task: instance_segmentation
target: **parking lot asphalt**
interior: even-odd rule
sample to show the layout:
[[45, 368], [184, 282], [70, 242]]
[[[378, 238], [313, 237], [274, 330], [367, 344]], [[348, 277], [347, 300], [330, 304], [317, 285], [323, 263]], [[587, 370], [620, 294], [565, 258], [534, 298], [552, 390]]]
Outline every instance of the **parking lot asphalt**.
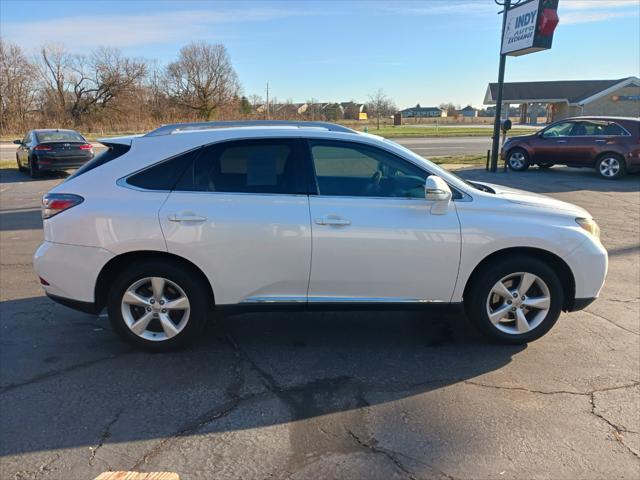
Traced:
[[563, 314], [550, 334], [525, 347], [486, 344], [459, 316], [428, 316], [418, 312], [278, 313], [237, 315], [217, 320], [191, 349], [169, 354], [145, 354], [125, 346], [113, 333], [106, 318], [75, 312], [44, 298], [32, 269], [31, 256], [42, 238], [39, 197], [65, 177], [59, 176], [33, 181], [11, 169], [0, 172], [0, 479], [90, 479], [107, 470], [177, 471], [182, 479], [345, 478], [353, 479], [492, 478], [613, 479], [640, 478], [640, 176], [630, 176], [618, 181], [601, 180], [591, 171], [555, 167], [547, 171], [490, 174], [480, 170], [464, 170], [463, 176], [545, 193], [586, 207], [601, 225], [603, 242], [610, 254], [610, 270], [601, 298], [582, 312]]

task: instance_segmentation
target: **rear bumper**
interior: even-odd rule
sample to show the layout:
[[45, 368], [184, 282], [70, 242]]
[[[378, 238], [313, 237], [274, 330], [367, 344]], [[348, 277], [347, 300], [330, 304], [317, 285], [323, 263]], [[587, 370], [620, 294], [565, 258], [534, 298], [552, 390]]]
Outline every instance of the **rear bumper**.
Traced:
[[79, 168], [94, 157], [93, 154], [69, 156], [68, 157], [62, 156], [56, 156], [44, 154], [39, 154], [36, 158], [39, 170], [45, 171], [62, 170], [73, 168]]
[[42, 285], [47, 295], [55, 297], [60, 297], [71, 301], [83, 303], [93, 303], [95, 299], [95, 287], [98, 275], [104, 266], [114, 255], [106, 250], [98, 247], [89, 247], [63, 244], [44, 241], [34, 255], [34, 267], [37, 275], [50, 285]]

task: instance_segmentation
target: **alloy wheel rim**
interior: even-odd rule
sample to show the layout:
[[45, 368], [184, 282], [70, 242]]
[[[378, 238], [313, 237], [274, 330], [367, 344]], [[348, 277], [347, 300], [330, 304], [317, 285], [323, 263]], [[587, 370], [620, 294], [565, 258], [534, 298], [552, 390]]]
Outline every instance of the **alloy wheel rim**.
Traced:
[[511, 154], [509, 161], [511, 166], [514, 168], [518, 169], [523, 167], [524, 166], [525, 158], [523, 153], [519, 152], [514, 152], [516, 153]]
[[135, 282], [126, 289], [121, 300], [121, 312], [126, 325], [137, 336], [149, 341], [166, 341], [178, 335], [187, 325], [190, 315], [190, 305], [188, 297], [181, 287], [174, 282], [162, 277], [145, 277]]
[[486, 301], [486, 312], [489, 319], [495, 328], [506, 334], [515, 335], [525, 334], [538, 327], [546, 317], [549, 311], [551, 303], [551, 298], [549, 289], [545, 282], [538, 276], [529, 272], [516, 272], [503, 277], [492, 287]]
[[604, 159], [600, 164], [600, 173], [604, 176], [609, 177], [613, 177], [618, 173], [620, 169], [620, 163], [616, 158], [610, 157]]

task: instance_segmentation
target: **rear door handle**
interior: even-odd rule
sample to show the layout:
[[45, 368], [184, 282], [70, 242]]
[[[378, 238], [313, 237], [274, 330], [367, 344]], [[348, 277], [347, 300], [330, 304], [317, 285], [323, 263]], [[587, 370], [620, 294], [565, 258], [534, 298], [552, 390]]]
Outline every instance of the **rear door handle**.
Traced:
[[607, 140], [605, 139], [596, 139], [595, 142], [598, 143], [607, 143]]
[[197, 215], [188, 213], [182, 213], [180, 214], [175, 214], [169, 215], [168, 220], [174, 222], [203, 222], [207, 220], [207, 218], [202, 216]]
[[567, 140], [557, 140], [556, 143], [567, 143]]
[[350, 220], [334, 215], [330, 215], [319, 218], [314, 219], [317, 225], [324, 225], [343, 226], [347, 226], [351, 224]]

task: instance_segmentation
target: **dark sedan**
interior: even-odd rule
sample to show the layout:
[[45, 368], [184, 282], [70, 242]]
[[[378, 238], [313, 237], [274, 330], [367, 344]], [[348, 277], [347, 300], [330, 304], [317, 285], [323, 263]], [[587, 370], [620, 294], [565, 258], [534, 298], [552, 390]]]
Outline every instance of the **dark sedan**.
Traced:
[[526, 136], [512, 137], [505, 142], [501, 155], [511, 169], [517, 171], [527, 170], [529, 166], [535, 164], [542, 168], [547, 168], [555, 164], [559, 164], [575, 167], [593, 167], [603, 178], [614, 179], [621, 177], [626, 173], [640, 172], [640, 118], [608, 117], [576, 117], [561, 120], [552, 124], [535, 134]]
[[29, 131], [22, 140], [14, 140], [15, 144], [19, 145], [16, 155], [18, 169], [22, 171], [28, 171], [32, 178], [37, 178], [42, 171], [57, 171], [78, 168], [94, 157], [93, 147], [81, 134], [73, 130], [53, 129], [39, 129]]

